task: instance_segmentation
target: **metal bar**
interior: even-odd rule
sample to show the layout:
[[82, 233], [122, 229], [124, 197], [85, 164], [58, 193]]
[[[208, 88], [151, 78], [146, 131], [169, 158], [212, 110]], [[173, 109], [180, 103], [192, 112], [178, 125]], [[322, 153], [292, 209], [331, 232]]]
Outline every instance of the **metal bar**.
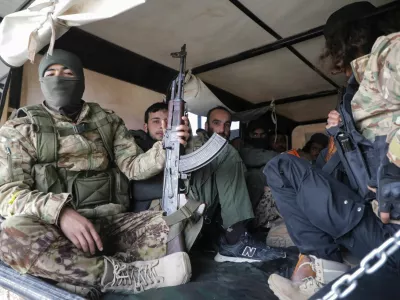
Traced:
[[235, 55], [212, 62], [206, 64], [198, 67], [193, 68], [192, 73], [197, 74], [202, 73], [219, 68], [224, 66], [242, 61], [251, 58], [271, 52], [291, 45], [317, 37], [322, 35], [323, 31], [323, 26], [321, 26], [286, 38], [285, 38], [269, 44], [252, 49], [244, 51]]
[[[212, 62], [193, 68], [192, 72], [195, 74], [203, 73], [209, 71], [219, 68], [251, 58], [271, 52], [276, 50], [295, 45], [295, 44], [309, 40], [323, 35], [324, 26], [320, 26], [301, 33], [293, 35], [289, 37], [281, 39], [272, 43], [265, 45], [252, 49], [244, 51], [235, 55]], [[366, 16], [366, 18], [377, 15], [385, 13], [390, 10], [400, 7], [400, 1], [395, 1], [379, 7], [377, 12], [372, 14], [373, 15]], [[265, 25], [263, 28], [265, 29]]]
[[26, 9], [33, 0], [25, 0], [16, 10], [15, 12]]
[[327, 118], [323, 118], [325, 119], [317, 119], [308, 121], [298, 122], [297, 121], [297, 126], [309, 125], [321, 123], [325, 123], [327, 122]]
[[7, 72], [7, 73], [0, 77], [0, 82], [7, 78], [9, 72]]
[[11, 72], [9, 72], [7, 76], [7, 78], [1, 95], [0, 102], [0, 116], [2, 116], [8, 93], [11, 80], [12, 74], [11, 76]]
[[[301, 95], [285, 98], [274, 100], [274, 103], [277, 105], [285, 104], [289, 103], [296, 102], [313, 99], [326, 97], [328, 96], [337, 95], [338, 91], [338, 90], [334, 89], [336, 90], [328, 90], [310, 94], [307, 94]], [[264, 102], [256, 104], [251, 108], [253, 109], [270, 105], [271, 101], [266, 101], [268, 102]]]
[[266, 31], [271, 35], [277, 39], [282, 39], [282, 36], [281, 36], [265, 23], [252, 12], [244, 5], [238, 0], [228, 0], [251, 19], [258, 25]]
[[22, 90], [23, 72], [23, 67], [18, 67], [20, 68], [13, 68], [10, 70], [11, 74], [11, 81], [9, 91], [9, 107], [17, 109], [20, 108], [20, 103]]
[[26, 299], [33, 300], [63, 300], [61, 299], [70, 300], [84, 300], [84, 298], [66, 291], [43, 281], [30, 275], [22, 275], [10, 268], [0, 261], [0, 286]]
[[[228, 0], [257, 24], [266, 31], [274, 37], [279, 40], [284, 38], [280, 35], [269, 26], [260, 19], [238, 0]], [[287, 49], [293, 53], [297, 57], [302, 61], [322, 78], [336, 88], [340, 87], [330, 78], [320, 70], [314, 65], [292, 46], [288, 46]]]

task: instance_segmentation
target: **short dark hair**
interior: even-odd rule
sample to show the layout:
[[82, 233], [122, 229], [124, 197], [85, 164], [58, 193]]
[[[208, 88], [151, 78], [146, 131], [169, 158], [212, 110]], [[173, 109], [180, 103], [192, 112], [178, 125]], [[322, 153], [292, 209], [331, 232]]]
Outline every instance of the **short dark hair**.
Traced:
[[230, 111], [226, 108], [222, 106], [218, 106], [216, 107], [215, 107], [208, 111], [207, 116], [207, 124], [209, 124], [209, 119], [212, 112], [216, 110], [222, 110], [228, 113], [232, 119], [232, 115]]
[[145, 112], [144, 118], [144, 122], [147, 124], [149, 120], [149, 117], [150, 113], [154, 113], [163, 110], [167, 110], [168, 112], [168, 104], [167, 104], [163, 102], [158, 102], [153, 104], [149, 107], [147, 109]]

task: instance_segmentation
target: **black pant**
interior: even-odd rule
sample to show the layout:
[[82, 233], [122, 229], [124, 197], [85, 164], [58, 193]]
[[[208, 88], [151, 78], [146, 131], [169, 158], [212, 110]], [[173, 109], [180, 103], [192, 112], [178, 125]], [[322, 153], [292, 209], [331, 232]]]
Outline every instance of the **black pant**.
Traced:
[[[364, 203], [363, 199], [352, 191], [345, 185], [319, 170], [313, 168], [307, 161], [288, 154], [281, 154], [274, 159], [263, 169], [275, 200], [287, 226], [289, 234], [301, 253], [315, 256], [320, 258], [342, 262], [342, 258], [338, 246], [341, 245], [347, 248], [357, 259], [362, 259], [365, 255], [378, 246], [400, 229], [400, 225], [389, 224], [384, 225], [373, 212], [370, 205]], [[387, 265], [398, 271], [400, 264], [400, 251], [389, 258]]]

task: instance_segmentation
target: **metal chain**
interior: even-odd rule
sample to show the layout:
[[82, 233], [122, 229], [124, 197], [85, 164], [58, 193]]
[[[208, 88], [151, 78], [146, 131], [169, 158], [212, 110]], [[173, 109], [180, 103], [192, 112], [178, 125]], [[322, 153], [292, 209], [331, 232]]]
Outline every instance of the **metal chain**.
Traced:
[[322, 300], [332, 300], [341, 299], [347, 296], [356, 288], [358, 283], [357, 280], [366, 274], [370, 274], [374, 273], [383, 266], [386, 262], [388, 257], [397, 251], [400, 247], [400, 229], [395, 235], [387, 240], [379, 247], [373, 250], [363, 258], [358, 269], [352, 274], [347, 274], [343, 276], [332, 285], [331, 291], [322, 298]]

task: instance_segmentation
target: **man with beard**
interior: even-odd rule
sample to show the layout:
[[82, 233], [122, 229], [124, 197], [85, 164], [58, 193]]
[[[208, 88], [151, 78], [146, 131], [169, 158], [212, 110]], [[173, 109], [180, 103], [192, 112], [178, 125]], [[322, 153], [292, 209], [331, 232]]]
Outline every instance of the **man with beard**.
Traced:
[[[191, 266], [187, 253], [179, 252], [166, 256], [166, 246], [169, 229], [160, 212], [149, 211], [136, 214], [127, 212], [129, 205], [127, 194], [127, 179], [146, 179], [162, 171], [165, 163], [165, 152], [160, 141], [154, 144], [146, 153], [142, 152], [128, 132], [122, 120], [111, 111], [101, 108], [98, 104], [83, 102], [82, 97], [85, 87], [83, 67], [79, 58], [71, 53], [56, 49], [51, 56], [45, 56], [38, 67], [41, 87], [45, 100], [42, 104], [20, 108], [14, 119], [7, 122], [0, 128], [0, 215], [5, 218], [0, 235], [1, 250], [0, 255], [1, 260], [17, 271], [71, 285], [88, 287], [110, 292], [115, 291], [138, 293], [150, 289], [183, 284], [190, 280]], [[184, 124], [178, 127], [180, 144], [185, 145], [190, 133], [186, 118]]]
[[287, 151], [287, 143], [286, 136], [283, 134], [279, 132], [276, 132], [272, 130], [271, 129], [268, 133], [269, 149], [270, 149], [276, 152], [281, 153]]
[[[220, 262], [228, 261], [235, 262], [251, 262], [264, 261], [284, 257], [284, 253], [275, 250], [266, 246], [264, 242], [255, 240], [247, 230], [247, 225], [254, 215], [245, 180], [245, 167], [238, 153], [232, 146], [228, 145], [218, 157], [202, 168], [191, 174], [191, 182], [189, 195], [200, 201], [206, 202], [207, 208], [205, 219], [213, 220], [219, 206], [220, 206], [223, 229], [219, 244], [219, 251], [214, 260]], [[231, 114], [225, 107], [215, 107], [208, 112], [205, 127], [206, 133], [200, 131], [197, 136], [191, 138], [186, 149], [186, 153], [192, 152], [204, 145], [212, 134], [216, 133], [227, 139], [230, 137]], [[145, 117], [144, 131], [131, 131], [139, 145], [144, 146], [143, 151], [147, 150], [152, 144], [162, 140], [162, 123], [166, 121], [168, 116], [168, 106], [164, 103], [155, 103], [146, 110]]]

